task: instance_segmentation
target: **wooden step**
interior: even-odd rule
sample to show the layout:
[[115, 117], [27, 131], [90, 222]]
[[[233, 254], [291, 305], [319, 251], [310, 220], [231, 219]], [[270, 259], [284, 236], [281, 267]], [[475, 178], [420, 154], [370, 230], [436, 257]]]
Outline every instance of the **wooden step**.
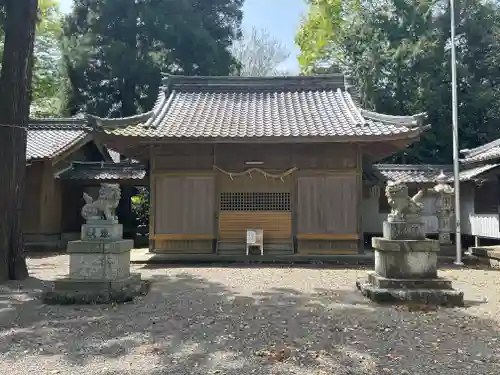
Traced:
[[[231, 242], [219, 242], [217, 254], [222, 255], [246, 255], [246, 247], [245, 243], [237, 242], [239, 243]], [[292, 244], [282, 244], [270, 243], [268, 244], [264, 244], [264, 255], [286, 255], [293, 254], [293, 249]], [[249, 250], [251, 255], [260, 255], [260, 251], [258, 247], [253, 247]]]

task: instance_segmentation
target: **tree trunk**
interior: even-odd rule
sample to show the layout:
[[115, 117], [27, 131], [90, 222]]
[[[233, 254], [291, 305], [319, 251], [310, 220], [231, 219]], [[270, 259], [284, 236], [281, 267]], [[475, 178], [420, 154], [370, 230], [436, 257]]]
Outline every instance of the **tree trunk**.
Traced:
[[24, 256], [24, 242], [22, 232], [22, 209], [23, 205], [26, 161], [26, 147], [27, 137], [26, 128], [29, 116], [30, 98], [30, 89], [32, 77], [34, 40], [38, 9], [38, 0], [3, 0], [6, 17], [4, 29], [5, 37], [3, 58], [0, 79], [0, 226], [0, 281], [11, 279], [23, 279], [27, 277], [28, 273]]

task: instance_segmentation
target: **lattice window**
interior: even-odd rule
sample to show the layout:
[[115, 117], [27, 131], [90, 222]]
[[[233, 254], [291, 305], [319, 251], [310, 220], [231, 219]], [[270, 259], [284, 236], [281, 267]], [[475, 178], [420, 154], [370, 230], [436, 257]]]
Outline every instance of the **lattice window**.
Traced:
[[291, 211], [291, 194], [288, 192], [225, 192], [220, 194], [220, 210], [223, 211]]

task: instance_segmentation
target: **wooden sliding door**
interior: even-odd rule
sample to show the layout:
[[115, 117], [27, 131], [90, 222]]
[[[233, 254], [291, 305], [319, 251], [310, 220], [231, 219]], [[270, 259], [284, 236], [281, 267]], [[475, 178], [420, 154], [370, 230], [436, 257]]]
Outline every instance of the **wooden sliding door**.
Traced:
[[213, 253], [213, 244], [215, 237], [215, 180], [212, 175], [204, 175], [200, 176], [192, 175], [156, 175], [154, 179], [154, 203], [153, 208], [154, 250], [158, 252], [191, 253]]
[[298, 176], [297, 183], [296, 233], [298, 252], [306, 254], [350, 254], [358, 252], [359, 232], [359, 208], [358, 204], [359, 196], [359, 180], [357, 174], [332, 174], [324, 175]]

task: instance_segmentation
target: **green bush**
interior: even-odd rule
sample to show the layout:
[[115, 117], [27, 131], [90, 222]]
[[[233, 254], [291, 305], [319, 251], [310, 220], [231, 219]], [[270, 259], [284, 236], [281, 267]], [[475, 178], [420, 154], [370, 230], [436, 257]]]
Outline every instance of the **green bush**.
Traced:
[[132, 210], [137, 218], [137, 222], [138, 226], [144, 226], [149, 227], [149, 218], [150, 198], [149, 189], [142, 187], [138, 189], [138, 194], [132, 197]]

